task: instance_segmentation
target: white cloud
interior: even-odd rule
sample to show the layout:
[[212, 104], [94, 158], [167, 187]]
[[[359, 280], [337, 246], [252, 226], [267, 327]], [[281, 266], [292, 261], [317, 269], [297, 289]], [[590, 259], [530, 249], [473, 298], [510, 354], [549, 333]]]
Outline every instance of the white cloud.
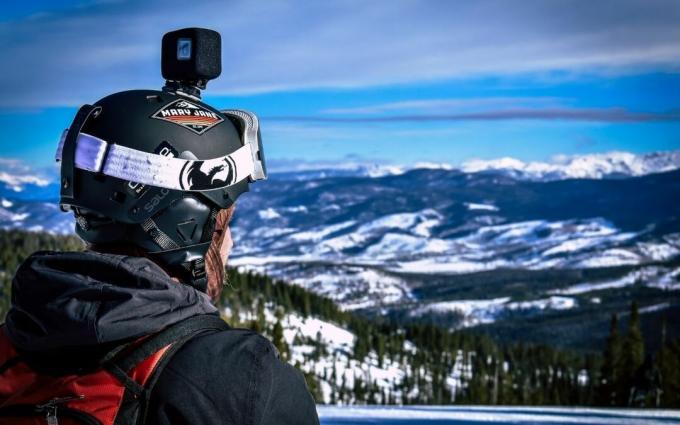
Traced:
[[528, 106], [536, 106], [557, 105], [561, 104], [561, 99], [552, 97], [476, 97], [474, 98], [421, 99], [367, 105], [358, 107], [344, 108], [334, 108], [321, 111], [322, 113], [331, 114], [351, 114], [366, 115], [390, 112], [407, 112], [416, 111], [420, 113], [442, 113], [452, 111], [463, 111], [490, 108]]
[[627, 73], [645, 70], [676, 70], [680, 69], [680, 2], [663, 0], [603, 2], [563, 1], [532, 1], [426, 2], [404, 0], [385, 2], [343, 1], [305, 2], [270, 1], [264, 2], [230, 1], [183, 2], [170, 0], [145, 2], [122, 1], [79, 7], [67, 12], [54, 12], [0, 24], [0, 36], [3, 40], [3, 77], [0, 83], [1, 107], [74, 104], [95, 99], [116, 90], [160, 87], [159, 40], [163, 32], [185, 26], [205, 26], [222, 32], [224, 51], [223, 77], [208, 86], [212, 93], [247, 93], [325, 87], [355, 87], [478, 76], [550, 71]]

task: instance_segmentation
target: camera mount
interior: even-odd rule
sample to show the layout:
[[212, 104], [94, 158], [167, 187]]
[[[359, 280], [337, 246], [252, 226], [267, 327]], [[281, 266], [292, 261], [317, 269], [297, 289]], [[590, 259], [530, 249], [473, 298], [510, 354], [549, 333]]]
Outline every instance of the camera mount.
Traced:
[[217, 78], [221, 73], [221, 38], [219, 33], [212, 30], [200, 28], [186, 28], [166, 33], [162, 39], [161, 68], [163, 77], [167, 80], [163, 90], [191, 97], [200, 100], [200, 91], [205, 89], [208, 81]]

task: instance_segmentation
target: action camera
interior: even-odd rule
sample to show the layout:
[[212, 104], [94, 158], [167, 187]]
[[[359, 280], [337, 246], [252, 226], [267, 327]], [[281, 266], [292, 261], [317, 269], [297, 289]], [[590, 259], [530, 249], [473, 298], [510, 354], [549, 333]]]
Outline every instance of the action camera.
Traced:
[[198, 28], [187, 28], [167, 33], [163, 36], [161, 65], [162, 75], [167, 81], [166, 86], [172, 91], [180, 91], [193, 96], [200, 97], [200, 90], [205, 89], [207, 82], [218, 77], [221, 73], [221, 38], [219, 33], [213, 30]]

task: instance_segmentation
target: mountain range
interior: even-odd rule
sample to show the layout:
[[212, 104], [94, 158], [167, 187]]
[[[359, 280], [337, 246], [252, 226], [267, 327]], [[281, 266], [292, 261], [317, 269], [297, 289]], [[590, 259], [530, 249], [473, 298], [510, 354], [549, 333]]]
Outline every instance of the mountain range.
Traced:
[[[253, 185], [251, 192], [239, 199], [233, 229], [235, 245], [229, 264], [282, 278], [334, 299], [344, 308], [401, 321], [433, 320], [455, 329], [465, 328], [490, 333], [499, 338], [515, 338], [577, 346], [604, 339], [610, 314], [626, 312], [632, 299], [638, 300], [647, 326], [660, 323], [661, 317], [680, 320], [680, 151], [639, 155], [616, 153], [556, 159], [553, 163], [525, 163], [515, 160], [471, 161], [460, 167], [430, 164], [409, 167], [352, 165], [317, 170], [309, 165], [273, 172], [268, 183]], [[65, 233], [72, 231], [72, 219], [57, 209], [55, 184], [18, 183], [0, 188], [0, 226]], [[669, 332], [680, 333], [675, 326]]]

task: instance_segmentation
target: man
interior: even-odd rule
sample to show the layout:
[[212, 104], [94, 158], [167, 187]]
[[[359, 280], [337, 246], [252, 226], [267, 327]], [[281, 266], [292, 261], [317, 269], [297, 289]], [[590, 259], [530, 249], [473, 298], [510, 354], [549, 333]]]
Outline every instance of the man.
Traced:
[[[92, 105], [83, 106], [62, 139], [57, 156], [61, 162], [61, 206], [74, 212], [77, 233], [89, 246], [86, 252], [37, 252], [19, 267], [13, 282], [12, 305], [0, 335], [0, 423], [22, 423], [18, 418], [43, 415], [50, 425], [67, 418], [92, 423], [205, 424], [319, 424], [314, 403], [300, 372], [280, 360], [271, 342], [248, 330], [227, 329], [213, 304], [222, 290], [224, 268], [232, 244], [229, 224], [237, 197], [265, 175], [257, 117], [244, 111], [219, 111], [199, 101], [196, 87], [204, 88], [206, 79], [182, 80], [169, 78], [163, 70], [169, 82], [163, 91], [137, 90], [112, 94]], [[185, 54], [188, 38], [199, 51], [202, 38], [213, 36], [206, 30], [190, 29], [175, 35]]]

